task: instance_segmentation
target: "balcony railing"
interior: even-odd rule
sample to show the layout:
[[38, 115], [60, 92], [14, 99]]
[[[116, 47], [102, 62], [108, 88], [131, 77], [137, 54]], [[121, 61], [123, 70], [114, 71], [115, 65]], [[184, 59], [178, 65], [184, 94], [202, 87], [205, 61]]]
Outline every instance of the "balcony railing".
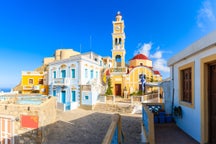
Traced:
[[23, 88], [23, 90], [33, 90], [34, 86], [32, 85], [24, 85]]
[[56, 78], [54, 79], [53, 80], [53, 85], [70, 85], [70, 78]]
[[111, 67], [110, 72], [127, 72], [127, 69], [126, 68], [118, 67], [116, 68], [112, 68]]

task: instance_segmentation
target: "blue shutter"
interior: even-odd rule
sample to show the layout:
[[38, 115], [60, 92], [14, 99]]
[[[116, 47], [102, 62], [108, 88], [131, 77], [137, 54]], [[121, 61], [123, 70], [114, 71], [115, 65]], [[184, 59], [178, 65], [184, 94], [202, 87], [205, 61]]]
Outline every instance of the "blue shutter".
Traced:
[[56, 78], [56, 71], [54, 71], [53, 74], [53, 78]]
[[75, 78], [75, 69], [72, 69], [72, 78]]
[[74, 91], [72, 91], [72, 102], [76, 102], [76, 92]]
[[66, 92], [65, 91], [61, 91], [62, 97], [62, 103], [66, 104], [64, 103], [66, 103]]
[[62, 70], [61, 73], [62, 74], [62, 78], [65, 78], [66, 76], [66, 70]]

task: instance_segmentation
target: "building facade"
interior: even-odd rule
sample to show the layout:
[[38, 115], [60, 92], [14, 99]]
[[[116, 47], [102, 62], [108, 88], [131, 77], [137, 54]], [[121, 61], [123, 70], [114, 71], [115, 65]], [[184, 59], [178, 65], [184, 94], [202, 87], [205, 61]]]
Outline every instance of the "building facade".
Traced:
[[[162, 76], [161, 76], [159, 71], [155, 70], [152, 66], [152, 61], [142, 54], [139, 54], [135, 56], [129, 61], [129, 65], [126, 65], [125, 60], [126, 51], [125, 48], [125, 38], [126, 38], [124, 30], [125, 25], [121, 15], [119, 11], [116, 16], [116, 20], [114, 21], [113, 22], [112, 45], [112, 67], [103, 72], [111, 79], [113, 93], [114, 95], [123, 96], [124, 91], [128, 91], [128, 94], [136, 93], [140, 91], [141, 91], [141, 76], [144, 75], [146, 79], [146, 82], [158, 82], [162, 81]], [[146, 88], [145, 92], [152, 92], [154, 88]]]
[[21, 86], [22, 88], [21, 93], [24, 94], [38, 93], [40, 94], [47, 95], [48, 93], [48, 88], [47, 77], [47, 73], [42, 71], [41, 72], [35, 71], [23, 71], [22, 73], [21, 82]]
[[190, 135], [199, 142], [203, 144], [206, 143], [216, 143], [216, 135], [215, 131], [216, 127], [216, 109], [215, 105], [216, 101], [216, 91], [215, 87], [216, 83], [216, 30], [208, 35], [202, 38], [185, 49], [173, 57], [168, 61], [168, 64], [171, 68], [171, 78], [172, 82], [171, 89], [171, 93], [175, 96], [173, 101], [175, 107], [180, 107], [181, 111], [181, 117], [175, 116], [176, 124], [184, 131]]
[[58, 60], [49, 64], [49, 94], [57, 97], [58, 104], [62, 109], [67, 110], [71, 110], [76, 108], [80, 106], [82, 107], [91, 109], [96, 103], [98, 99], [98, 97], [102, 89], [101, 78], [101, 72], [103, 65], [102, 57], [92, 52], [87, 52], [89, 53], [85, 53], [77, 55], [71, 56], [70, 58], [62, 60]]

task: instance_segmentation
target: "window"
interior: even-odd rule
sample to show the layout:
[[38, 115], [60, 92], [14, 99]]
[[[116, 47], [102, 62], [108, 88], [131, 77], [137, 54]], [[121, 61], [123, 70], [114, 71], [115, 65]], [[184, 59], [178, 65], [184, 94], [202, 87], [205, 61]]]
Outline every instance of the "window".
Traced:
[[61, 74], [62, 78], [65, 78], [66, 76], [66, 70], [61, 70]]
[[75, 78], [75, 69], [72, 69], [72, 78]]
[[85, 100], [88, 100], [89, 98], [89, 96], [85, 96]]
[[33, 79], [29, 79], [28, 83], [29, 81], [29, 84], [33, 84]]
[[115, 39], [115, 45], [117, 45], [118, 44], [117, 39], [116, 37]]
[[93, 74], [93, 70], [91, 70], [90, 73], [91, 79], [92, 79], [94, 75]]
[[140, 63], [140, 66], [143, 66], [143, 63]]
[[179, 68], [179, 96], [180, 104], [190, 107], [193, 107], [194, 103], [194, 63], [192, 63], [194, 62], [190, 63]]
[[76, 92], [74, 91], [72, 91], [72, 102], [76, 102]]
[[54, 71], [53, 74], [53, 78], [56, 78], [56, 71]]
[[38, 84], [39, 84], [43, 85], [43, 79], [39, 79]]
[[192, 72], [191, 68], [186, 68], [188, 69], [182, 70], [182, 101], [184, 101], [189, 103], [193, 102], [190, 100], [192, 100], [191, 85], [192, 85], [191, 80], [191, 72]]
[[85, 69], [85, 78], [88, 78], [88, 69]]

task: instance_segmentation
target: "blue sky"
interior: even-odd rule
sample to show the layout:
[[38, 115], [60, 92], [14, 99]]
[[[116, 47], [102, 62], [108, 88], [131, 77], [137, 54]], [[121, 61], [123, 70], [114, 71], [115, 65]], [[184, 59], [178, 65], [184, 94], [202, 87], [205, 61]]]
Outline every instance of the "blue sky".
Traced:
[[[30, 71], [42, 65], [43, 58], [53, 56], [55, 50], [61, 48], [71, 48], [77, 51], [86, 52], [91, 50], [100, 55], [105, 56], [111, 56], [112, 42], [112, 21], [114, 21], [117, 11], [121, 11], [125, 24], [126, 41], [125, 45], [127, 61], [133, 57], [135, 53], [143, 53], [153, 60], [153, 64], [161, 73], [164, 78], [169, 77], [169, 69], [166, 65], [167, 60], [180, 51], [195, 41], [212, 31], [216, 29], [216, 0], [183, 0], [179, 1], [175, 0], [136, 0], [132, 1], [126, 0], [105, 0], [101, 1], [97, 0], [31, 0], [2, 0], [0, 3], [0, 63], [0, 87], [13, 87], [18, 84], [21, 78], [21, 71]], [[91, 38], [91, 47], [90, 44], [90, 36]]]

